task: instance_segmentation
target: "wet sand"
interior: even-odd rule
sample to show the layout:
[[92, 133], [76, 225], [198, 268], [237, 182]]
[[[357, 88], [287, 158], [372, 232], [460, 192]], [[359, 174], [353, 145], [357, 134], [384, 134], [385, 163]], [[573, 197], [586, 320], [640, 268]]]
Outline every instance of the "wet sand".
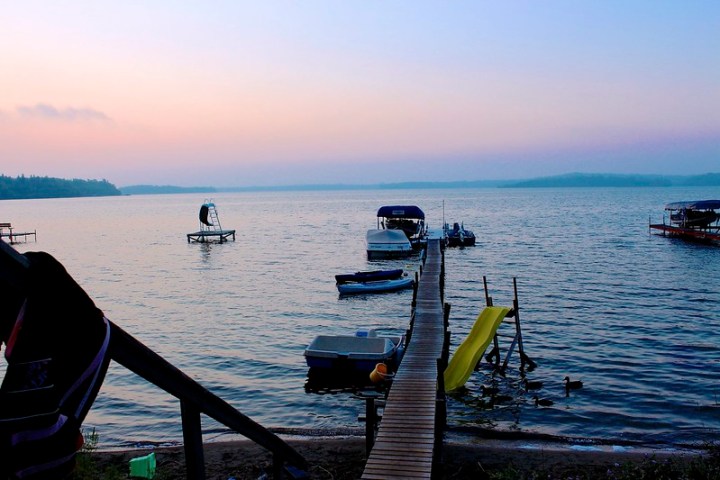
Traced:
[[[566, 478], [570, 475], [580, 475], [584, 478], [596, 478], [629, 462], [638, 463], [650, 460], [662, 461], [671, 457], [679, 461], [688, 461], [704, 452], [696, 451], [673, 451], [634, 447], [558, 444], [528, 441], [488, 440], [477, 439], [469, 442], [446, 441], [443, 450], [441, 471], [438, 477], [443, 479], [486, 478], [489, 472], [511, 469], [519, 472], [540, 471], [549, 473], [551, 478]], [[311, 479], [359, 479], [365, 464], [365, 438], [356, 436], [337, 437], [285, 438], [309, 463], [305, 471]], [[263, 477], [272, 478], [272, 457], [267, 451], [247, 440], [205, 443], [205, 466], [207, 480], [255, 480]], [[155, 451], [157, 460], [157, 479], [186, 479], [184, 453], [182, 447], [169, 447], [150, 450], [136, 450], [92, 453], [95, 463], [102, 468], [113, 465], [121, 472], [127, 472], [129, 459]]]

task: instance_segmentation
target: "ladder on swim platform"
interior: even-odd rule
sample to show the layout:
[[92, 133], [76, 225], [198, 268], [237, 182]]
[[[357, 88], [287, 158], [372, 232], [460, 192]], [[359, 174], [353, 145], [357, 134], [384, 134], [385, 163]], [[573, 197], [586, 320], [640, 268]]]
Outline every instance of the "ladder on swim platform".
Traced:
[[[530, 370], [536, 368], [536, 363], [525, 354], [522, 338], [517, 287], [517, 280], [513, 276], [513, 307], [503, 320], [502, 324], [515, 327], [512, 329], [508, 329], [501, 326], [496, 332], [493, 338], [493, 348], [485, 355], [485, 359], [489, 362], [494, 364], [494, 368], [504, 376], [511, 357], [517, 347], [520, 358], [521, 365], [520, 370], [525, 372], [525, 366]], [[493, 299], [489, 294], [487, 279], [483, 275], [483, 282], [486, 302], [486, 306], [490, 307], [493, 306]], [[504, 359], [500, 344], [502, 339], [509, 341], [509, 345], [504, 353]], [[506, 330], [511, 330], [512, 333], [506, 333]]]
[[217, 232], [222, 230], [219, 219], [215, 203], [211, 200], [206, 199], [201, 210], [207, 208], [207, 216], [203, 219], [201, 214], [200, 225], [201, 231]]

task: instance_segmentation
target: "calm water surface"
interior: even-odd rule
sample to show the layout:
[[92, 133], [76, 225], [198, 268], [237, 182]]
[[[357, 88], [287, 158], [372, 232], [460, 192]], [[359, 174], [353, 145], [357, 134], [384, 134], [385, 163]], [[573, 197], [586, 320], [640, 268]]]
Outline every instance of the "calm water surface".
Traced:
[[[368, 263], [365, 254], [365, 231], [375, 226], [375, 211], [383, 204], [418, 204], [425, 212], [431, 228], [440, 228], [443, 220], [463, 222], [479, 237], [475, 248], [447, 249], [446, 301], [451, 304], [452, 352], [465, 337], [484, 304], [483, 275], [496, 304], [512, 304], [512, 278], [517, 277], [525, 351], [539, 365], [527, 378], [544, 382], [541, 391], [524, 393], [516, 356], [504, 378], [482, 369], [474, 374], [463, 390], [449, 396], [450, 429], [470, 435], [479, 428], [606, 440], [682, 444], [713, 441], [720, 431], [720, 282], [720, 248], [648, 234], [648, 220], [659, 221], [666, 202], [720, 197], [718, 189], [636, 189], [496, 189], [314, 192], [218, 194], [214, 197], [223, 227], [237, 229], [237, 242], [207, 245], [188, 244], [184, 234], [198, 230], [197, 213], [204, 197], [196, 195], [139, 196], [86, 199], [62, 199], [0, 202], [0, 220], [11, 221], [18, 231], [38, 229], [38, 241], [16, 246], [21, 251], [44, 250], [58, 258], [109, 318], [219, 396], [267, 428], [332, 429], [360, 428], [356, 417], [365, 407], [349, 393], [321, 394], [306, 392], [307, 371], [302, 352], [316, 334], [350, 334], [360, 327], [378, 327], [397, 334], [409, 326], [411, 291], [340, 299], [334, 284], [333, 274], [395, 266], [417, 271], [418, 259]], [[96, 428], [104, 448], [181, 442], [179, 402], [113, 362], [85, 426]], [[232, 438], [223, 427], [204, 417], [205, 440]], [[493, 384], [513, 399], [492, 405], [479, 387]], [[567, 375], [585, 384], [566, 398], [562, 380]], [[534, 407], [533, 394], [555, 401], [550, 408]]]

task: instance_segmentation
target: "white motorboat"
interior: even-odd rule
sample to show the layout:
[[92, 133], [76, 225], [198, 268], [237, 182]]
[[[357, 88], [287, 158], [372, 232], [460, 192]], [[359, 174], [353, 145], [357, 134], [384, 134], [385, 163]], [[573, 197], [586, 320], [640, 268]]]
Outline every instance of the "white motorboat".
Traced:
[[367, 231], [366, 237], [367, 245], [367, 255], [368, 259], [388, 258], [397, 257], [406, 257], [412, 254], [413, 250], [412, 245], [405, 233], [401, 230], [372, 229]]
[[367, 245], [367, 256], [369, 260], [384, 258], [405, 257], [422, 248], [426, 240], [427, 232], [425, 225], [425, 214], [418, 206], [382, 206], [377, 213], [377, 228], [368, 230], [366, 235]]

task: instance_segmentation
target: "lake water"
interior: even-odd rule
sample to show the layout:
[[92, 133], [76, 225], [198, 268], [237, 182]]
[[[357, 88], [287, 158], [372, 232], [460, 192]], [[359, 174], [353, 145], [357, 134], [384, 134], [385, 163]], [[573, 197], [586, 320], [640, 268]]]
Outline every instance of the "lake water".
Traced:
[[[449, 396], [449, 430], [471, 436], [484, 429], [601, 440], [694, 445], [716, 439], [720, 429], [720, 248], [649, 234], [648, 220], [660, 221], [665, 202], [720, 197], [717, 188], [489, 189], [226, 193], [214, 195], [223, 228], [237, 230], [237, 241], [224, 244], [187, 244], [186, 234], [197, 230], [202, 195], [137, 196], [0, 202], [0, 221], [11, 221], [17, 231], [38, 229], [37, 241], [15, 246], [20, 251], [42, 250], [56, 256], [111, 320], [251, 418], [269, 428], [338, 430], [362, 428], [357, 419], [365, 405], [349, 393], [321, 394], [306, 391], [307, 370], [302, 352], [317, 334], [351, 334], [359, 327], [378, 327], [394, 333], [404, 332], [409, 323], [411, 292], [340, 298], [334, 284], [334, 274], [390, 267], [417, 271], [418, 259], [367, 262], [364, 231], [375, 226], [376, 209], [385, 204], [415, 204], [424, 209], [430, 228], [440, 228], [443, 221], [463, 223], [477, 234], [477, 247], [446, 250], [446, 301], [451, 304], [452, 351], [462, 342], [484, 304], [483, 275], [497, 305], [512, 303], [512, 277], [517, 279], [525, 352], [539, 365], [527, 378], [544, 382], [541, 391], [524, 393], [516, 355], [504, 379], [485, 370], [476, 372], [462, 391]], [[103, 448], [182, 442], [179, 401], [113, 363], [85, 425], [96, 428]], [[513, 399], [490, 406], [480, 386], [494, 385]], [[232, 438], [223, 427], [204, 417], [205, 440]], [[585, 384], [566, 398], [562, 380], [567, 375]], [[535, 407], [533, 394], [555, 401], [552, 407]]]

